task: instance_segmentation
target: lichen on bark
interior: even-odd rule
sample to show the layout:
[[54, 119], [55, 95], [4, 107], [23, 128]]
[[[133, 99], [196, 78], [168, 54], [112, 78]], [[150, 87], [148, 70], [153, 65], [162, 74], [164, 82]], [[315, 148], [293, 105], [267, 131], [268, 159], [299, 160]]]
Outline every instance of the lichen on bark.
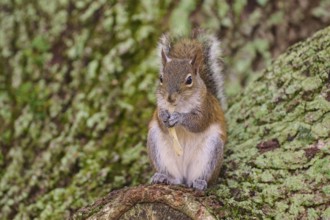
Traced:
[[69, 217], [73, 211], [114, 189], [128, 185], [135, 185], [140, 181], [146, 182], [148, 177], [148, 162], [144, 147], [145, 135], [149, 118], [153, 109], [153, 99], [154, 76], [157, 70], [154, 51], [157, 39], [166, 27], [166, 20], [174, 3], [169, 1], [137, 2], [131, 5], [121, 1], [88, 0], [84, 1], [9, 1], [5, 0], [0, 2], [0, 125], [0, 219], [30, 219], [34, 218], [47, 219], [61, 219]]
[[229, 139], [225, 162], [225, 170], [220, 182], [211, 192], [218, 196], [231, 216], [242, 217], [253, 216], [257, 218], [296, 219], [310, 219], [329, 218], [330, 195], [328, 190], [330, 179], [330, 105], [328, 98], [330, 91], [330, 27], [318, 32], [310, 38], [289, 48], [249, 84], [242, 94], [238, 96], [226, 114], [229, 127]]

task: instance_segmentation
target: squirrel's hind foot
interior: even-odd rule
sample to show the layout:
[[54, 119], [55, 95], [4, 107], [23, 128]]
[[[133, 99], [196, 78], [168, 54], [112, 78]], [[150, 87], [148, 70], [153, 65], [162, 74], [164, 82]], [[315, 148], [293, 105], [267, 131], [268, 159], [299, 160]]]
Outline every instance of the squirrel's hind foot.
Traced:
[[205, 180], [201, 179], [197, 179], [193, 181], [192, 186], [194, 188], [198, 190], [205, 190], [207, 187], [207, 182]]
[[173, 183], [172, 178], [165, 174], [156, 172], [153, 176], [152, 179], [151, 183], [152, 182], [154, 184], [160, 183], [171, 184]]

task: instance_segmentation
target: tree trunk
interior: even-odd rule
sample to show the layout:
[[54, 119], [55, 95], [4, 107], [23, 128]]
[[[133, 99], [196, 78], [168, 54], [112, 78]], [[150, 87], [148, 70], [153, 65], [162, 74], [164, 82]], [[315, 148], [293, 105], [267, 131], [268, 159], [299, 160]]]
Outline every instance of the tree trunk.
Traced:
[[111, 193], [107, 196], [95, 202], [94, 204], [81, 209], [76, 213], [73, 219], [120, 219], [180, 219], [185, 220], [192, 219], [214, 219], [214, 218], [209, 209], [211, 208], [215, 209], [220, 206], [218, 203], [211, 200], [202, 192], [195, 191], [191, 189], [185, 188], [178, 186], [174, 186], [158, 185], [152, 185], [133, 187], [115, 191]]
[[[291, 219], [303, 217], [311, 219], [329, 215], [329, 187], [325, 185], [329, 179], [329, 142], [328, 127], [329, 121], [327, 76], [329, 55], [329, 41], [325, 35], [329, 28], [317, 34], [313, 39], [292, 48], [272, 65], [238, 97], [231, 97], [240, 91], [237, 84], [245, 86], [255, 71], [269, 64], [273, 55], [279, 54], [290, 44], [306, 38], [317, 30], [330, 24], [329, 0], [303, 1], [234, 1], [191, 1], [163, 0], [143, 1], [91, 0], [77, 1], [71, 0], [51, 1], [39, 0], [27, 1], [1, 0], [0, 6], [0, 219], [68, 219], [79, 209], [108, 194], [113, 190], [148, 182], [152, 174], [145, 147], [148, 122], [155, 108], [155, 91], [158, 74], [156, 47], [160, 35], [167, 31], [189, 30], [193, 27], [202, 27], [217, 33], [221, 39], [230, 80], [227, 88], [231, 108], [227, 113], [230, 135], [226, 153], [226, 160], [218, 183], [204, 194], [177, 187], [153, 186], [132, 188], [135, 192], [158, 191], [172, 195], [183, 193], [196, 208], [186, 211], [173, 205], [170, 198], [156, 198], [170, 204], [162, 208], [160, 203], [151, 206], [158, 210], [181, 210], [182, 214], [173, 213], [174, 218], [181, 216], [195, 217], [209, 213], [220, 218], [259, 218], [263, 217]], [[91, 216], [89, 211], [98, 212], [93, 206], [76, 215]], [[141, 198], [150, 198], [136, 193], [134, 204]]]
[[108, 219], [162, 219], [167, 215], [173, 219], [209, 219], [222, 218], [245, 219], [273, 218], [278, 219], [330, 219], [330, 60], [330, 26], [316, 33], [310, 38], [291, 47], [251, 82], [241, 95], [236, 98], [226, 115], [229, 127], [229, 141], [227, 145], [224, 166], [218, 184], [208, 190], [206, 194], [189, 189], [174, 186], [152, 185], [127, 188], [113, 192], [90, 206], [80, 209], [73, 218]]

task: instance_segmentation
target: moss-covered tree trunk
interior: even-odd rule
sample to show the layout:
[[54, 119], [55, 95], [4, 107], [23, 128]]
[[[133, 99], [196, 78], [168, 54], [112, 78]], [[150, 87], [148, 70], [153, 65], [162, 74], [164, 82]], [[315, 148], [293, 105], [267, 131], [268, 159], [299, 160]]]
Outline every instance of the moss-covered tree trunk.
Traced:
[[[156, 47], [159, 36], [166, 31], [189, 31], [191, 27], [207, 28], [217, 33], [221, 39], [230, 80], [227, 87], [231, 108], [227, 115], [231, 134], [226, 155], [226, 162], [218, 184], [204, 195], [182, 190], [193, 204], [202, 204], [208, 212], [198, 208], [184, 214], [189, 217], [200, 210], [222, 217], [234, 216], [273, 216], [298, 218], [302, 216], [315, 217], [329, 214], [323, 213], [328, 203], [324, 196], [329, 194], [329, 187], [323, 185], [329, 176], [326, 160], [328, 155], [327, 121], [329, 117], [326, 109], [328, 96], [324, 80], [327, 63], [323, 64], [323, 59], [329, 58], [325, 51], [328, 44], [324, 36], [317, 42], [295, 47], [298, 52], [302, 51], [300, 57], [294, 58], [294, 51], [281, 58], [267, 71], [245, 91], [246, 96], [231, 97], [240, 91], [238, 83], [243, 86], [257, 70], [270, 63], [272, 57], [282, 52], [289, 44], [305, 38], [317, 30], [330, 24], [329, 9], [329, 0], [301, 1], [234, 1], [217, 0], [199, 1], [156, 0], [143, 1], [91, 0], [33, 1], [9, 0], [0, 0], [0, 219], [67, 219], [80, 208], [85, 206], [115, 190], [148, 182], [152, 173], [145, 149], [148, 122], [155, 108], [155, 90], [158, 73]], [[153, 190], [157, 189], [178, 195], [177, 187], [150, 186]], [[136, 192], [135, 202], [144, 197]], [[284, 140], [288, 132], [291, 142]], [[273, 76], [278, 80], [265, 80]], [[88, 216], [88, 207], [83, 214]], [[117, 195], [112, 193], [109, 199]]]
[[226, 114], [229, 126], [229, 139], [223, 171], [217, 185], [210, 189], [205, 194], [178, 187], [156, 185], [135, 187], [116, 191], [93, 204], [80, 210], [76, 213], [75, 218], [108, 219], [115, 219], [121, 217], [125, 219], [139, 218], [144, 219], [152, 219], [156, 216], [170, 216], [174, 219], [213, 219], [212, 214], [215, 218], [252, 219], [266, 218], [285, 219], [330, 219], [330, 27], [318, 32], [308, 39], [291, 47], [254, 79], [242, 94], [238, 96]]

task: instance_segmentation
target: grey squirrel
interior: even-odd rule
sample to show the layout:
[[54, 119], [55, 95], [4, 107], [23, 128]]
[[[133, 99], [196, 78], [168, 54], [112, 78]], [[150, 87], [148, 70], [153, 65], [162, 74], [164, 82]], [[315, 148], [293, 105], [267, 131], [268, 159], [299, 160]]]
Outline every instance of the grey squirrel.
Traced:
[[[224, 82], [222, 74], [222, 66], [220, 60], [221, 53], [220, 42], [216, 37], [202, 33], [195, 33], [189, 38], [172, 38], [167, 35], [163, 35], [160, 40], [158, 50], [161, 60], [159, 82], [156, 94], [157, 100], [157, 108], [149, 125], [147, 144], [148, 154], [156, 173], [152, 176], [152, 183], [183, 184], [201, 190], [206, 189], [208, 185], [216, 180], [219, 174], [223, 159], [224, 145], [227, 139], [226, 126], [223, 109], [227, 107], [223, 87]], [[172, 127], [176, 130], [177, 140], [182, 147], [182, 155], [176, 154], [173, 148], [174, 140], [169, 131]], [[173, 113], [169, 109], [174, 109]]]

